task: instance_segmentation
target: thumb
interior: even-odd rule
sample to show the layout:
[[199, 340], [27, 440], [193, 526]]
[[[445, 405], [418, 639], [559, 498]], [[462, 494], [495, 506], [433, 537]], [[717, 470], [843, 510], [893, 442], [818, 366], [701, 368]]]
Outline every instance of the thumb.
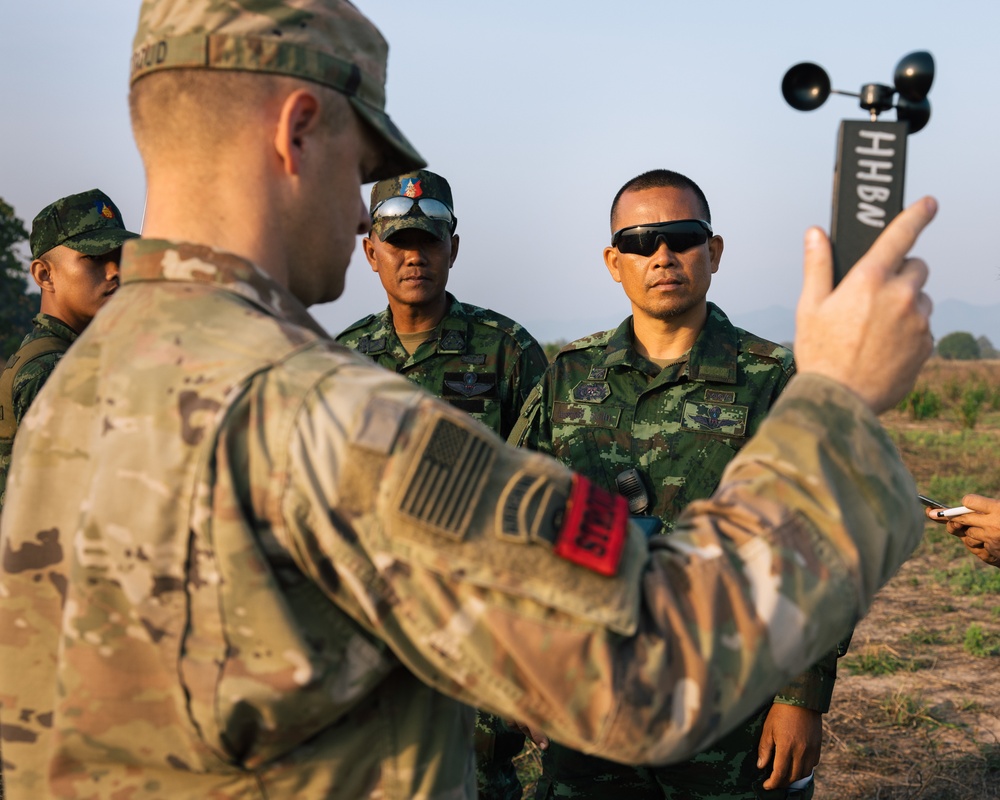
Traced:
[[765, 722], [758, 748], [757, 769], [764, 769], [773, 759], [775, 748], [774, 741], [770, 727]]
[[812, 227], [806, 233], [804, 243], [804, 272], [803, 285], [798, 307], [798, 314], [808, 313], [817, 308], [833, 292], [833, 262], [831, 245], [825, 233], [819, 227]]

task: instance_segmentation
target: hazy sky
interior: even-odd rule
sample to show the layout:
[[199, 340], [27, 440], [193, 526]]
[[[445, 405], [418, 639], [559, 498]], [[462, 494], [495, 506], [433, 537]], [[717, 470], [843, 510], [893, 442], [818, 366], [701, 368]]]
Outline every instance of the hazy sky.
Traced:
[[[906, 198], [935, 193], [942, 211], [915, 251], [931, 263], [931, 295], [989, 305], [1000, 301], [1000, 266], [991, 241], [999, 206], [990, 180], [999, 175], [996, 32], [1000, 29], [1000, 4], [983, 2], [855, 2], [633, 2], [425, 0], [357, 0], [390, 42], [388, 111], [426, 158], [453, 186], [462, 245], [449, 287], [460, 299], [494, 308], [537, 330], [540, 339], [573, 338], [616, 323], [628, 313], [627, 301], [602, 264], [610, 201], [624, 181], [655, 166], [676, 169], [695, 179], [709, 196], [715, 228], [727, 245], [709, 297], [735, 316], [774, 305], [793, 307], [801, 284], [801, 237], [809, 224], [829, 225], [835, 143], [840, 118], [864, 118], [854, 99], [836, 96], [808, 115], [788, 108], [780, 94], [781, 77], [790, 65], [808, 59], [826, 67], [835, 88], [856, 92], [864, 82], [891, 83], [895, 63], [910, 50], [930, 49], [939, 67], [930, 96], [933, 116], [926, 129], [910, 138]], [[129, 129], [126, 98], [129, 55], [139, 4], [136, 0], [3, 0], [0, 11], [3, 116], [0, 120], [0, 194], [27, 223], [48, 201], [99, 185], [117, 201], [130, 227], [140, 226], [145, 182]], [[385, 304], [384, 294], [358, 248], [340, 301], [313, 310], [332, 333]]]

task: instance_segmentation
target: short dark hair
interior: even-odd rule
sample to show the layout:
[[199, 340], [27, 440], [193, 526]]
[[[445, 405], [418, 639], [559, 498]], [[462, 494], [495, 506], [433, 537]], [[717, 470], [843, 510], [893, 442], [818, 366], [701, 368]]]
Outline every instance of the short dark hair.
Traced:
[[615, 231], [615, 217], [619, 201], [623, 194], [629, 191], [639, 191], [656, 188], [674, 188], [682, 190], [691, 190], [696, 196], [702, 207], [704, 221], [711, 223], [711, 214], [708, 202], [704, 193], [696, 183], [684, 175], [670, 170], [656, 169], [644, 173], [626, 182], [616, 194], [612, 203], [610, 215], [611, 231]]

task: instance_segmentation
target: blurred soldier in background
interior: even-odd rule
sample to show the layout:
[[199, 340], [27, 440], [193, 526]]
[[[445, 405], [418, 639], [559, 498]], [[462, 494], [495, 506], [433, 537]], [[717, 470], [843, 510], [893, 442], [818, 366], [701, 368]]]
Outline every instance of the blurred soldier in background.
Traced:
[[33, 221], [29, 241], [32, 258], [30, 272], [40, 291], [40, 312], [33, 320], [33, 328], [25, 337], [19, 349], [9, 358], [0, 378], [0, 510], [3, 505], [13, 443], [20, 421], [64, 353], [91, 321], [98, 310], [118, 288], [118, 268], [122, 244], [137, 235], [126, 230], [119, 210], [105, 193], [96, 189], [59, 199], [42, 210]]

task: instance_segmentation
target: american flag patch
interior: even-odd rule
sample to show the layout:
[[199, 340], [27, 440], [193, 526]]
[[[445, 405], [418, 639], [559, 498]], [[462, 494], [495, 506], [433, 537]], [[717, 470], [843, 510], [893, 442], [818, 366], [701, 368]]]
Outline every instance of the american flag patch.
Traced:
[[406, 484], [399, 507], [401, 512], [435, 531], [455, 539], [464, 539], [474, 509], [485, 484], [488, 473], [495, 459], [494, 447], [486, 437], [446, 419], [439, 419], [424, 444], [424, 448]]

